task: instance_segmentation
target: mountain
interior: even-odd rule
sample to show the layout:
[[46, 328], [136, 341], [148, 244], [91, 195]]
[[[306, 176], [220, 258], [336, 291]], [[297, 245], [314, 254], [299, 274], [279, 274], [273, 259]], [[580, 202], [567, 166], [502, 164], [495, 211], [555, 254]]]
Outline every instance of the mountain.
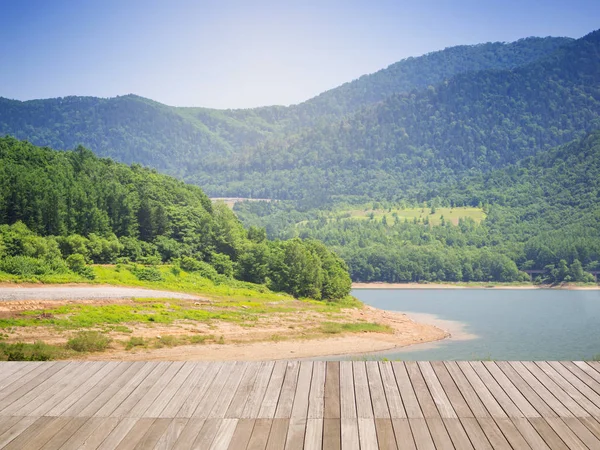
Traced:
[[[362, 77], [298, 105], [287, 107], [276, 106], [243, 110], [218, 110], [203, 108], [175, 108], [133, 95], [107, 99], [88, 97], [72, 97], [22, 102], [0, 98], [0, 135], [11, 135], [38, 145], [61, 149], [72, 149], [81, 143], [101, 156], [108, 156], [124, 163], [140, 163], [208, 187], [210, 194], [250, 193], [244, 188], [245, 178], [228, 173], [245, 167], [231, 167], [227, 161], [244, 161], [248, 155], [262, 157], [254, 148], [265, 145], [267, 149], [281, 145], [274, 153], [275, 162], [286, 149], [287, 143], [311, 133], [311, 127], [325, 127], [332, 123], [338, 126], [340, 119], [363, 108], [374, 105], [395, 94], [402, 94], [436, 85], [458, 74], [487, 69], [512, 69], [547, 56], [573, 40], [566, 38], [528, 38], [510, 44], [498, 43], [454, 47], [420, 57], [406, 59], [376, 73]], [[293, 194], [259, 187], [270, 196]], [[260, 159], [249, 169], [260, 170]], [[290, 160], [289, 164], [305, 165], [303, 161]]]
[[[245, 230], [230, 209], [223, 203], [213, 204], [200, 188], [136, 165], [129, 167], [106, 158], [102, 159], [83, 147], [78, 147], [75, 151], [59, 152], [8, 137], [0, 139], [0, 270], [16, 275], [62, 274], [68, 266], [85, 274], [85, 261], [101, 264], [130, 263], [157, 264], [167, 262], [174, 263], [189, 271], [197, 271], [216, 282], [232, 283], [237, 280], [269, 285], [272, 289], [303, 297], [334, 299], [346, 296], [350, 289], [350, 280], [344, 263], [319, 242], [295, 240], [280, 242], [267, 241], [263, 230], [255, 229]], [[160, 273], [149, 269], [140, 276], [159, 277]]]
[[444, 82], [420, 91], [391, 95], [381, 102], [362, 109], [343, 119], [280, 138], [275, 137], [208, 167], [205, 173], [199, 172], [196, 180], [212, 192], [219, 186], [227, 193], [236, 193], [242, 196], [285, 198], [318, 198], [327, 195], [363, 195], [376, 198], [395, 198], [409, 195], [431, 197], [436, 195], [436, 187], [471, 171], [489, 171], [582, 136], [600, 125], [600, 30], [567, 44], [553, 53], [530, 64], [510, 70], [488, 70], [459, 74]]

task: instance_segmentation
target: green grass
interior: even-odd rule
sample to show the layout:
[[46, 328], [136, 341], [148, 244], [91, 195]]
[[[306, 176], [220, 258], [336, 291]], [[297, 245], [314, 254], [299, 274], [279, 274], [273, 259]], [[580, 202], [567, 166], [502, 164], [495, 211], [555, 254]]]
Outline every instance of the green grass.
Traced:
[[393, 330], [389, 326], [376, 323], [363, 322], [355, 323], [322, 322], [320, 331], [326, 334], [354, 333], [367, 332], [391, 333]]
[[96, 331], [81, 331], [67, 341], [66, 348], [79, 352], [100, 352], [106, 350], [111, 341], [111, 339], [104, 334]]
[[0, 342], [0, 361], [45, 361], [66, 358], [72, 355], [73, 352], [68, 350], [63, 346], [50, 345], [40, 341], [33, 343], [25, 343], [19, 342], [10, 344], [2, 342]]
[[470, 218], [479, 223], [486, 217], [484, 212], [481, 208], [463, 207], [450, 208], [444, 207], [435, 208], [435, 213], [431, 214], [431, 208], [409, 208], [401, 209], [397, 208], [385, 209], [374, 209], [366, 206], [362, 208], [347, 209], [335, 211], [331, 217], [333, 219], [338, 218], [342, 219], [347, 218], [352, 218], [364, 220], [368, 220], [381, 221], [385, 215], [388, 224], [393, 224], [396, 216], [403, 222], [406, 220], [413, 222], [415, 218], [422, 222], [427, 217], [431, 225], [440, 225], [442, 215], [445, 221], [458, 224], [459, 218]]

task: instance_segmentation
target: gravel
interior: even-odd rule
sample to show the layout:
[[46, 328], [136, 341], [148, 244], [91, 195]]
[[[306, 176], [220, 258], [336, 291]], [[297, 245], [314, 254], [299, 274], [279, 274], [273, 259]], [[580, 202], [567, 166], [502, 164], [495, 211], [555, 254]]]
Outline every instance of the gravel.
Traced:
[[61, 286], [59, 287], [0, 287], [0, 301], [55, 300], [87, 300], [110, 299], [151, 298], [168, 298], [187, 299], [194, 300], [199, 297], [183, 293], [136, 288], [105, 286], [82, 287], [70, 286]]

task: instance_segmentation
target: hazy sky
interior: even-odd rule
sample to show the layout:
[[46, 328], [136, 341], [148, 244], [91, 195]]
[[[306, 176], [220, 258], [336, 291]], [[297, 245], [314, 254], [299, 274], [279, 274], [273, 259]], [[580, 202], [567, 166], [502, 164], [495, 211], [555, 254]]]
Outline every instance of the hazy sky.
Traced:
[[600, 27], [600, 0], [422, 0], [340, 1], [232, 0], [0, 0], [0, 96], [22, 100], [73, 95], [109, 97], [133, 93], [171, 105], [234, 108], [297, 103], [367, 73], [374, 72], [408, 56], [415, 56], [449, 46], [494, 41], [510, 41], [529, 36], [561, 36], [580, 37]]

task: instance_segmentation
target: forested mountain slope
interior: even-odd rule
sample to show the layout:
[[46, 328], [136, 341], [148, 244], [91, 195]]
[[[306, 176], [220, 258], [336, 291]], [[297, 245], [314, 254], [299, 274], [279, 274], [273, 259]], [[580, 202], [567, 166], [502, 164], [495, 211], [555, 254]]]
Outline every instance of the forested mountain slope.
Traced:
[[[88, 97], [72, 97], [22, 102], [0, 98], [0, 135], [11, 135], [37, 144], [59, 149], [71, 149], [81, 144], [98, 154], [128, 163], [139, 163], [206, 186], [210, 194], [248, 194], [255, 190], [256, 181], [248, 180], [251, 189], [244, 188], [246, 178], [229, 172], [234, 169], [244, 171], [246, 158], [258, 158], [250, 162], [249, 170], [262, 170], [265, 152], [251, 149], [263, 146], [267, 153], [272, 152], [276, 169], [283, 154], [287, 154], [291, 142], [302, 142], [313, 133], [311, 126], [334, 123], [333, 128], [340, 127], [339, 119], [363, 107], [370, 106], [394, 94], [403, 93], [437, 84], [458, 74], [485, 69], [510, 69], [542, 58], [572, 41], [567, 38], [526, 38], [510, 44], [496, 43], [455, 47], [398, 62], [385, 69], [331, 90], [301, 104], [288, 107], [277, 106], [242, 110], [217, 110], [205, 108], [175, 108], [133, 95], [107, 99]], [[291, 152], [287, 165], [313, 167], [312, 147], [299, 159]], [[326, 127], [315, 129], [316, 140], [335, 138]], [[269, 187], [259, 186], [260, 190], [271, 195], [291, 196], [290, 187], [281, 193]], [[229, 164], [230, 159], [239, 162], [234, 167]], [[345, 126], [352, 126], [352, 122], [344, 122]], [[301, 138], [292, 137], [301, 132]], [[352, 148], [343, 151], [354, 152]]]
[[[441, 189], [439, 196], [428, 199], [425, 205], [418, 201], [371, 203], [360, 206], [368, 209], [375, 204], [379, 211], [379, 220], [371, 214], [360, 219], [344, 213], [343, 205], [329, 211], [314, 210], [303, 213], [295, 211], [290, 202], [246, 203], [236, 205], [237, 214], [245, 223], [266, 226], [271, 235], [318, 238], [336, 250], [348, 263], [354, 280], [400, 282], [415, 281], [513, 281], [526, 278], [518, 270], [533, 269], [544, 270], [542, 278], [549, 282], [593, 280], [584, 270], [600, 270], [600, 131], [595, 131], [584, 138], [556, 148], [539, 152], [516, 163], [488, 173], [466, 176], [460, 182], [448, 184]], [[444, 211], [454, 208], [459, 215], [460, 205], [483, 206], [487, 218], [480, 223], [465, 217], [456, 223], [443, 219]], [[408, 208], [416, 209], [421, 218], [412, 220], [401, 220], [396, 213]]]
[[227, 186], [227, 193], [236, 193], [245, 196], [287, 198], [315, 197], [324, 193], [342, 195], [365, 195], [377, 198], [392, 198], [418, 192], [435, 191], [435, 186], [452, 180], [469, 171], [490, 171], [542, 150], [564, 143], [600, 127], [600, 30], [564, 46], [551, 55], [526, 66], [510, 70], [491, 70], [462, 74], [426, 90], [390, 96], [382, 102], [362, 110], [336, 123], [313, 128], [293, 137], [271, 139], [233, 158], [218, 162], [196, 180], [211, 192], [218, 186]]
[[[72, 152], [61, 152], [9, 138], [0, 138], [0, 271], [20, 275], [67, 271], [65, 261], [84, 273], [85, 261], [103, 264], [138, 262], [149, 264], [170, 262], [218, 281], [223, 277], [269, 285], [272, 289], [306, 297], [330, 299], [344, 297], [350, 290], [350, 280], [343, 262], [320, 242], [295, 240], [280, 242], [267, 241], [263, 230], [255, 229], [245, 230], [226, 204], [213, 204], [200, 188], [136, 165], [130, 167], [107, 158], [101, 159], [81, 146]], [[144, 276], [161, 276], [151, 271]]]

